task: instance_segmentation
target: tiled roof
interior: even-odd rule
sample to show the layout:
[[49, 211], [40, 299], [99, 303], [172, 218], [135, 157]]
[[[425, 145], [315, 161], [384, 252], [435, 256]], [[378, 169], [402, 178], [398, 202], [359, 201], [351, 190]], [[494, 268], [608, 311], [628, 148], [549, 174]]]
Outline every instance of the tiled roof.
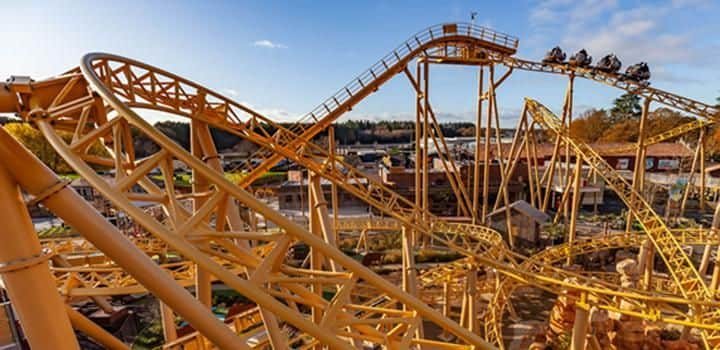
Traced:
[[[693, 157], [693, 152], [686, 146], [679, 143], [660, 143], [647, 146], [647, 157]], [[629, 157], [635, 157], [635, 149], [618, 152], [612, 150], [623, 147], [634, 146], [634, 143], [595, 143], [590, 146], [602, 156]], [[536, 150], [538, 158], [548, 158], [552, 156], [554, 148], [554, 144], [546, 143], [538, 144]], [[505, 156], [510, 152], [511, 147], [511, 143], [503, 143], [500, 148]], [[490, 148], [490, 155], [492, 159], [496, 158], [497, 152], [497, 146], [493, 143]], [[480, 159], [484, 161], [484, 145], [480, 144], [481, 150]], [[520, 158], [526, 158], [524, 146], [520, 153]], [[565, 156], [565, 147], [561, 147], [559, 153], [561, 156]], [[570, 148], [570, 156], [574, 155], [574, 151]]]

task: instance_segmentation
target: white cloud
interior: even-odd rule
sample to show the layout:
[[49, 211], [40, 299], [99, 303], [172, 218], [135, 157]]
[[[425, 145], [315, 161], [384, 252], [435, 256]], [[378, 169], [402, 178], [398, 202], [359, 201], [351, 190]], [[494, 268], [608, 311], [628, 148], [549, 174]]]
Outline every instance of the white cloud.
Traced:
[[[670, 72], [680, 67], [697, 67], [713, 63], [709, 57], [717, 56], [720, 51], [719, 47], [709, 46], [696, 38], [697, 27], [678, 25], [676, 18], [678, 11], [697, 11], [698, 7], [706, 4], [708, 0], [666, 0], [660, 3], [639, 2], [629, 6], [624, 3], [621, 7], [617, 0], [544, 0], [536, 3], [529, 13], [529, 18], [536, 32], [546, 33], [537, 42], [542, 45], [553, 46], [558, 43], [569, 55], [582, 48], [586, 48], [596, 61], [608, 53], [616, 53], [626, 67], [641, 61], [648, 62], [653, 73], [653, 79], [676, 83], [684, 81]], [[561, 39], [548, 42], [547, 37], [559, 36]], [[561, 31], [558, 23], [563, 23]], [[535, 50], [545, 50], [544, 46]]]
[[567, 33], [561, 42], [570, 52], [584, 47], [594, 55], [596, 60], [608, 53], [613, 52], [617, 54], [626, 66], [643, 60], [653, 65], [676, 64], [686, 64], [695, 62], [699, 55], [690, 37], [681, 33], [667, 33], [662, 30], [662, 23], [670, 13], [666, 8], [651, 8], [641, 7], [628, 10], [613, 12], [608, 24], [594, 27], [587, 27]]
[[530, 18], [533, 23], [538, 24], [544, 24], [561, 20], [568, 21], [568, 25], [572, 27], [579, 22], [595, 18], [599, 15], [617, 6], [617, 0], [545, 0], [540, 2], [530, 11]]
[[253, 46], [260, 47], [262, 47], [272, 49], [285, 49], [289, 47], [285, 45], [280, 43], [273, 42], [269, 40], [265, 39], [262, 40], [254, 41]]
[[226, 94], [234, 97], [239, 95], [238, 91], [234, 89], [228, 88], [227, 89], [223, 89], [223, 92]]
[[246, 107], [275, 122], [294, 122], [299, 120], [301, 116], [295, 113], [290, 112], [284, 109], [276, 107], [271, 107], [267, 108], [254, 106], [255, 105], [245, 101], [240, 102], [240, 104]]

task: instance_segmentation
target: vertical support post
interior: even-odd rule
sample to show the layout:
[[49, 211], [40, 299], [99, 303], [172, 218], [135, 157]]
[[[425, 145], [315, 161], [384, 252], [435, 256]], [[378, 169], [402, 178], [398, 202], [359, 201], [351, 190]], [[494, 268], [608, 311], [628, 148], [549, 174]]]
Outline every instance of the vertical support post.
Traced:
[[705, 213], [705, 139], [706, 131], [704, 127], [700, 136], [700, 145], [697, 147], [700, 147], [700, 192], [699, 196], [700, 204], [700, 211]]
[[[442, 312], [444, 317], [450, 319], [451, 302], [450, 297], [451, 299], [450, 286], [450, 278], [446, 276], [446, 280], [443, 283], [443, 301]], [[440, 338], [443, 339], [448, 339], [449, 335], [444, 328]]]
[[[569, 226], [569, 234], [568, 243], [571, 247], [575, 240], [577, 233], [576, 234], [577, 226], [577, 219], [579, 212], [582, 195], [581, 190], [582, 161], [580, 156], [576, 154], [575, 169], [573, 187], [573, 200], [571, 216]], [[573, 263], [573, 257], [570, 253], [567, 258], [566, 262], [567, 266]]]
[[415, 187], [415, 205], [417, 209], [422, 207], [421, 175], [422, 169], [422, 154], [421, 143], [422, 133], [421, 129], [422, 122], [422, 118], [421, 114], [423, 110], [421, 104], [424, 92], [423, 91], [423, 84], [419, 83], [423, 80], [422, 71], [420, 68], [421, 64], [419, 60], [416, 64], [416, 75], [418, 83], [418, 89], [416, 93], [416, 111], [415, 134]]
[[[417, 284], [418, 286], [417, 278], [417, 274], [414, 256], [415, 231], [403, 224], [401, 232], [402, 246], [402, 275], [403, 291], [404, 291], [413, 296], [417, 297], [418, 295]], [[422, 322], [419, 323], [417, 333], [419, 337], [423, 337], [424, 333], [424, 327]]]
[[[639, 131], [636, 152], [632, 185], [638, 194], [642, 194], [642, 190], [644, 186], [646, 150], [645, 142], [646, 136], [646, 127], [651, 100], [650, 98], [646, 98], [643, 102], [642, 111], [639, 124]], [[628, 215], [626, 219], [626, 232], [630, 232], [632, 228], [633, 216], [628, 211]], [[634, 195], [630, 197], [633, 202], [635, 200]]]
[[[536, 199], [534, 189], [535, 180], [533, 176], [533, 167], [532, 165], [533, 159], [531, 150], [533, 149], [532, 142], [531, 131], [533, 127], [532, 123], [526, 127], [525, 132], [525, 149], [524, 147], [526, 163], [527, 171], [527, 184], [528, 194], [530, 198], [530, 202], [532, 206], [537, 208]], [[517, 162], [520, 162], [520, 158], [519, 156]]]
[[80, 349], [63, 302], [57, 293], [56, 284], [47, 263], [48, 253], [41, 250], [41, 246], [17, 184], [4, 165], [0, 165], [0, 197], [3, 202], [0, 218], [4, 225], [3, 242], [0, 246], [0, 273], [10, 300], [22, 324], [22, 328], [32, 349]]
[[[195, 282], [196, 298], [208, 307], [212, 307], [212, 275], [197, 265], [195, 267], [196, 271]], [[196, 157], [202, 159], [203, 155], [202, 145], [199, 139], [199, 130], [202, 126], [200, 121], [193, 119], [190, 126], [190, 133], [191, 153]], [[192, 189], [193, 193], [199, 193], [207, 191], [209, 187], [208, 181], [193, 169], [192, 172]], [[193, 199], [193, 212], [197, 211], [206, 201], [207, 197], [197, 197]], [[208, 243], [199, 243], [203, 245]], [[172, 179], [167, 180], [172, 182]]]
[[703, 127], [700, 138], [699, 142], [700, 152], [700, 181], [699, 200], [699, 204], [701, 212], [704, 212], [705, 208], [705, 199], [706, 177], [706, 168], [705, 145], [705, 141], [706, 131]]
[[[308, 199], [308, 207], [309, 229], [311, 233], [317, 236], [322, 236], [319, 214], [314, 209], [318, 203], [312, 193], [312, 186], [310, 186], [310, 181], [317, 175], [310, 172], [308, 174], [308, 191], [307, 195]], [[313, 271], [318, 271], [322, 270], [323, 257], [320, 251], [311, 247], [310, 250], [310, 269]], [[313, 306], [311, 310], [311, 316], [314, 324], [318, 324], [322, 321], [323, 311], [320, 307]], [[311, 292], [316, 294], [322, 297], [322, 285], [318, 283], [313, 283], [311, 286]], [[321, 349], [321, 346], [316, 346], [315, 349]]]
[[[327, 203], [324, 192], [322, 188], [320, 176], [312, 172], [309, 181], [309, 197], [312, 201], [312, 206], [309, 208], [312, 212], [311, 218], [315, 220], [316, 229], [319, 229], [321, 235], [325, 242], [334, 247], [337, 247], [336, 234], [335, 226], [332, 223], [329, 216], [327, 208]], [[331, 260], [329, 264], [332, 271], [337, 272], [341, 270], [341, 267]], [[317, 234], [315, 231], [312, 232]]]
[[530, 127], [528, 131], [529, 135], [529, 139], [532, 144], [531, 150], [533, 155], [528, 155], [528, 159], [533, 161], [532, 162], [528, 161], [528, 168], [533, 170], [531, 177], [535, 180], [533, 182], [535, 190], [536, 203], [532, 204], [536, 207], [539, 207], [541, 204], [541, 198], [542, 194], [541, 189], [541, 180], [539, 174], [539, 170], [540, 166], [538, 157], [537, 146], [537, 142], [535, 132], [535, 122], [533, 122]]
[[479, 331], [477, 315], [477, 306], [478, 302], [476, 297], [477, 295], [477, 264], [473, 263], [467, 275], [466, 280], [466, 290], [468, 306], [468, 329], [474, 333], [478, 333]]
[[589, 318], [589, 306], [587, 303], [587, 293], [583, 292], [581, 295], [581, 299], [576, 303], [575, 308], [576, 309], [570, 349], [575, 350], [585, 350], [585, 346], [587, 337]]
[[[335, 242], [339, 241], [338, 233], [337, 229], [339, 213], [338, 193], [337, 186], [336, 182], [331, 182], [331, 202], [333, 214], [333, 230], [335, 233]], [[336, 152], [335, 133], [334, 126], [330, 126], [328, 130], [328, 139], [329, 149], [332, 161], [331, 164], [332, 164], [331, 171], [336, 171]]]
[[[567, 95], [565, 109], [567, 124], [567, 130], [571, 130], [571, 126], [573, 117], [573, 108], [574, 86], [574, 80], [575, 76], [571, 72], [569, 79]], [[566, 142], [565, 147], [565, 174], [566, 184], [570, 179], [570, 144]], [[563, 213], [564, 211], [563, 217], [567, 220], [568, 209], [569, 203], [565, 202]]]
[[[483, 95], [484, 67], [480, 66], [478, 77], [477, 104], [476, 126], [475, 135], [474, 169], [473, 176], [473, 196], [472, 209], [475, 214], [473, 218], [473, 224], [477, 224], [478, 205], [480, 192], [480, 143], [482, 136], [482, 115]], [[480, 220], [484, 223], [484, 218]]]
[[423, 214], [423, 219], [427, 222], [429, 218], [428, 216], [430, 211], [429, 198], [429, 170], [430, 166], [429, 161], [429, 140], [430, 136], [429, 121], [429, 61], [425, 58], [423, 69], [423, 150], [423, 173], [422, 180], [423, 196], [422, 207], [424, 211]]
[[403, 277], [402, 275], [403, 290], [414, 296], [417, 296], [417, 285], [414, 255], [414, 250], [413, 239], [414, 231], [405, 225], [403, 225], [401, 233], [402, 235], [402, 261]]
[[[223, 174], [223, 168], [222, 163], [208, 125], [206, 122], [196, 121], [194, 129], [195, 136], [196, 136], [205, 162], [212, 168]], [[233, 198], [228, 198], [226, 218], [224, 219], [230, 226], [233, 230], [242, 231], [245, 229], [243, 221], [240, 215], [240, 210], [238, 205]], [[248, 210], [248, 219], [253, 231], [257, 231], [256, 223], [252, 211]], [[237, 240], [238, 245], [245, 248], [250, 248], [249, 242], [244, 240]]]
[[175, 324], [175, 318], [174, 313], [171, 308], [161, 301], [159, 301], [159, 305], [163, 329], [163, 333], [165, 341], [165, 343], [171, 342], [177, 339], [177, 330]]
[[702, 129], [699, 136], [698, 143], [696, 147], [691, 165], [690, 171], [688, 175], [688, 179], [687, 184], [683, 193], [683, 196], [680, 208], [679, 216], [683, 216], [685, 211], [687, 202], [691, 189], [694, 187], [695, 173], [697, 169], [697, 164], [700, 160], [701, 152], [701, 144], [704, 137], [704, 129]]
[[[556, 137], [554, 146], [548, 169], [546, 169], [540, 182], [544, 181], [546, 191], [544, 197], [542, 204], [541, 211], [547, 211], [550, 200], [551, 193], [554, 201], [555, 195], [552, 188], [556, 169], [556, 163], [560, 163], [560, 148], [562, 141], [561, 135], [559, 133]], [[566, 92], [564, 114], [563, 112], [561, 122], [564, 126], [566, 122], [567, 113], [565, 113], [568, 98], [568, 94]], [[561, 174], [559, 177], [562, 178]]]
[[[490, 164], [491, 166], [490, 155], [490, 144], [493, 108], [493, 100], [491, 97], [494, 93], [494, 65], [490, 65], [488, 69], [488, 89], [487, 93], [488, 97], [488, 101], [487, 120], [485, 128], [484, 148], [483, 177], [482, 212], [481, 223], [483, 224], [487, 224], [487, 215], [489, 199]], [[508, 237], [511, 237], [510, 232]]]
[[646, 240], [641, 247], [639, 253], [640, 257], [639, 262], [639, 266], [643, 273], [643, 279], [642, 288], [645, 290], [650, 290], [652, 279], [654, 267], [655, 248], [651, 241]]

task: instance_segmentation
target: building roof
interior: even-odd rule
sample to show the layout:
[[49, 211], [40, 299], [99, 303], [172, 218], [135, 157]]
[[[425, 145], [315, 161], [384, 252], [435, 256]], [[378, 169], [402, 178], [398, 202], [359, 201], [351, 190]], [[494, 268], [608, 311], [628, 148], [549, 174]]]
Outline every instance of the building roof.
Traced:
[[[693, 152], [686, 146], [680, 143], [671, 143], [658, 143], [647, 146], [647, 157], [675, 158], [679, 157], [684, 158], [688, 158], [693, 156]], [[635, 156], [635, 143], [625, 142], [620, 142], [616, 143], [594, 143], [589, 145], [601, 156], [624, 157], [629, 157], [631, 158]], [[554, 144], [548, 143], [537, 144], [536, 152], [538, 158], [549, 158], [553, 155]], [[501, 146], [501, 152], [506, 158], [509, 153], [512, 143], [503, 143]], [[492, 144], [490, 148], [490, 153], [491, 159], [497, 158], [498, 151], [496, 145]], [[520, 158], [526, 158], [524, 146], [520, 153]], [[561, 147], [558, 154], [565, 156], [565, 147]], [[484, 160], [484, 151], [481, 151], [479, 159]], [[570, 148], [570, 155], [574, 156], [574, 151]], [[484, 149], [484, 144], [480, 144], [481, 150], [485, 150]], [[620, 148], [626, 148], [626, 150], [614, 151]]]
[[[534, 207], [527, 202], [523, 200], [519, 200], [508, 205], [511, 210], [515, 210], [531, 218], [538, 223], [542, 224], [550, 220], [550, 216]], [[506, 208], [504, 206], [486, 215], [489, 218], [505, 212]]]

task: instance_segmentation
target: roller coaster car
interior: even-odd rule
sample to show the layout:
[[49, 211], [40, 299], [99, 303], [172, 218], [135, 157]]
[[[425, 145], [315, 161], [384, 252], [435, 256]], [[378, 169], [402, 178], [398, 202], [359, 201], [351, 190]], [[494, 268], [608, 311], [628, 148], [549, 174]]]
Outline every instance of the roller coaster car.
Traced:
[[649, 68], [646, 62], [641, 62], [636, 64], [629, 66], [625, 72], [624, 79], [633, 81], [641, 83], [646, 82], [650, 79], [651, 76]]
[[589, 67], [592, 62], [592, 56], [588, 55], [585, 49], [582, 49], [572, 56], [569, 58], [568, 62], [571, 66], [584, 67]]
[[601, 59], [598, 63], [595, 68], [599, 71], [607, 73], [616, 73], [621, 69], [622, 65], [621, 61], [613, 54], [609, 54]]
[[566, 55], [561, 49], [559, 46], [556, 46], [547, 53], [543, 59], [542, 62], [548, 64], [556, 64], [563, 63], [566, 57]]

